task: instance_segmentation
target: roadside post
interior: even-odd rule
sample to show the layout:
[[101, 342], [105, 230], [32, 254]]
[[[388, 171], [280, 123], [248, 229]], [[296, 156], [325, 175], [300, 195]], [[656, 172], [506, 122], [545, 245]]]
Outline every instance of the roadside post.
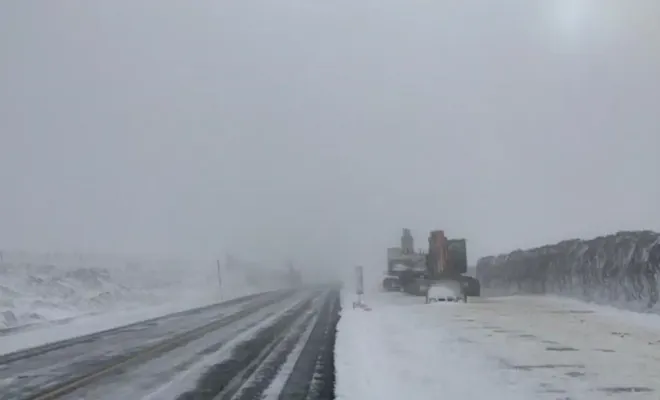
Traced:
[[356, 289], [357, 301], [353, 303], [353, 308], [360, 308], [367, 311], [372, 310], [363, 302], [364, 290], [364, 283], [363, 266], [356, 266], [355, 270], [355, 274], [356, 282], [355, 281]]

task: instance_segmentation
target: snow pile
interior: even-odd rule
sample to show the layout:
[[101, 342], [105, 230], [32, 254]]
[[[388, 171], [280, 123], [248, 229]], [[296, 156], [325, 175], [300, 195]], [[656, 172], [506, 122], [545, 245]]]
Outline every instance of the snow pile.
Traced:
[[656, 277], [660, 269], [660, 234], [649, 231], [622, 232], [589, 240], [568, 240], [555, 244], [527, 250], [518, 250], [508, 254], [486, 257], [479, 260], [477, 264], [477, 275], [486, 293], [507, 295], [516, 293], [559, 294], [595, 302], [615, 305], [638, 310], [654, 308], [658, 301], [658, 286]]
[[3, 252], [0, 264], [0, 329], [18, 327], [52, 321], [64, 321], [78, 316], [105, 313], [113, 311], [178, 304], [202, 305], [239, 296], [283, 287], [282, 273], [278, 271], [264, 271], [254, 267], [242, 269], [240, 263], [235, 262], [231, 265], [221, 265], [222, 291], [220, 289], [215, 261], [208, 262], [174, 259], [152, 259], [110, 256], [14, 253]]
[[439, 282], [432, 285], [429, 288], [427, 296], [431, 299], [436, 299], [461, 298], [461, 291], [460, 282], [454, 281], [447, 281], [445, 282]]

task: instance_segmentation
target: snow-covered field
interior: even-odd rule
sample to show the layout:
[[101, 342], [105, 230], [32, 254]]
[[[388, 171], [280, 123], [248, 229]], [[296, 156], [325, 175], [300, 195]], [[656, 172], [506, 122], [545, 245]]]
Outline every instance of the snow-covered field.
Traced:
[[344, 294], [344, 306], [338, 328], [336, 355], [337, 399], [432, 398], [441, 394], [443, 398], [506, 399], [575, 399], [592, 400], [608, 398], [627, 399], [656, 399], [660, 397], [660, 316], [645, 315], [554, 297], [529, 296], [471, 299], [471, 303], [423, 304], [423, 299], [396, 293], [375, 293], [367, 295], [365, 300], [373, 311], [354, 310], [351, 306], [354, 295]]
[[[223, 283], [221, 291], [218, 283], [217, 268], [214, 260], [200, 261], [165, 259], [145, 259], [110, 256], [88, 256], [57, 254], [8, 253], [4, 251], [0, 265], [0, 354], [27, 346], [91, 332], [254, 293], [283, 287], [283, 282], [275, 272], [263, 275], [235, 266], [222, 266]], [[43, 328], [48, 328], [45, 336]]]

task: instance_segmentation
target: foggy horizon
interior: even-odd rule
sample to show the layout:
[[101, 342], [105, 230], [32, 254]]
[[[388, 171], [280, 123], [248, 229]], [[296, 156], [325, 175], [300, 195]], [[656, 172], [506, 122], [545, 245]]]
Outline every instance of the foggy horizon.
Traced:
[[0, 250], [167, 254], [213, 258], [230, 252], [251, 262], [280, 264], [290, 258], [308, 269], [344, 268], [359, 264], [384, 267], [386, 248], [398, 245], [402, 227], [411, 229], [417, 248], [426, 248], [429, 231], [442, 228], [450, 238], [466, 238], [470, 265], [482, 257], [577, 238], [587, 239], [624, 230], [660, 230], [659, 148], [660, 140], [660, 5], [657, 1], [589, 0], [542, 3], [522, 1], [437, 3], [386, 1], [330, 2], [174, 2], [142, 3], [117, 0], [112, 2], [7, 2], [0, 4], [0, 48], [5, 56], [0, 71]]

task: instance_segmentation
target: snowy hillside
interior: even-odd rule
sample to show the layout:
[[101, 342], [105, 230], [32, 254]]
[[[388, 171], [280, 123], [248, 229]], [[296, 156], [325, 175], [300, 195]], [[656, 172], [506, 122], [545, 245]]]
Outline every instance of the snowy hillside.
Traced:
[[218, 281], [217, 268], [214, 261], [166, 260], [131, 258], [127, 257], [51, 254], [11, 253], [3, 252], [0, 264], [0, 329], [58, 320], [66, 320], [77, 316], [174, 304], [195, 306], [252, 293], [283, 287], [287, 283], [280, 272], [265, 272], [256, 268], [241, 268], [240, 263], [235, 262], [230, 266], [222, 265], [223, 288], [221, 296]]

